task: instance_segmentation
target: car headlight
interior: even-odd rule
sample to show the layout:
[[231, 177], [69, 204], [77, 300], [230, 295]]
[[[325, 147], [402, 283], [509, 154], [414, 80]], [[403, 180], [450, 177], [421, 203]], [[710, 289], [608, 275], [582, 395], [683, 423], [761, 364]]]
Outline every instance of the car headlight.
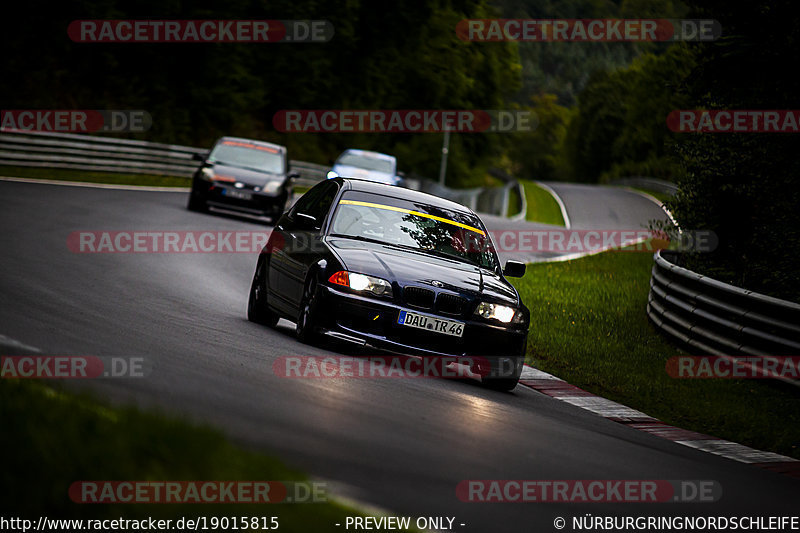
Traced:
[[358, 292], [369, 292], [377, 296], [392, 297], [392, 288], [390, 283], [383, 279], [362, 274], [345, 271], [339, 271], [330, 276], [329, 282], [338, 285], [344, 286]]
[[340, 176], [339, 175], [337, 172], [336, 172], [332, 170], [330, 170], [327, 174], [327, 179], [332, 179]]
[[515, 309], [507, 306], [485, 302], [481, 302], [476, 309], [475, 314], [486, 319], [496, 319], [503, 323], [510, 323], [514, 317]]
[[201, 178], [210, 181], [214, 179], [215, 175], [213, 168], [209, 167], [203, 167], [201, 170]]
[[266, 193], [273, 194], [279, 190], [281, 186], [281, 182], [276, 180], [272, 181], [268, 181], [264, 186], [262, 190]]

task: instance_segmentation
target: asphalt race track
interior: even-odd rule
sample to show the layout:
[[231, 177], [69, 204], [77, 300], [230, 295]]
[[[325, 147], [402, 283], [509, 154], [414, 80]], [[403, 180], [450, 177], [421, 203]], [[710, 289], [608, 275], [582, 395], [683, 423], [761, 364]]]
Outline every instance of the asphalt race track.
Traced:
[[567, 183], [547, 182], [548, 186], [555, 191], [565, 204], [572, 228], [611, 230], [633, 230], [647, 227], [650, 220], [667, 220], [666, 213], [652, 201], [638, 193], [622, 188], [606, 186], [595, 186]]
[[[330, 482], [334, 492], [406, 516], [456, 516], [456, 531], [554, 531], [553, 519], [585, 514], [664, 515], [787, 515], [797, 507], [799, 481], [699, 451], [625, 427], [520, 386], [512, 394], [487, 391], [471, 380], [419, 379], [284, 379], [271, 372], [274, 358], [286, 355], [321, 355], [330, 352], [302, 345], [293, 338], [293, 324], [282, 320], [278, 331], [248, 322], [245, 317], [247, 294], [255, 263], [255, 253], [79, 254], [67, 249], [70, 232], [93, 230], [265, 230], [264, 226], [235, 218], [192, 213], [185, 210], [186, 193], [111, 190], [1, 181], [0, 332], [0, 348], [6, 355], [19, 350], [10, 339], [38, 349], [44, 354], [146, 357], [154, 367], [148, 378], [81, 382], [115, 401], [156, 407], [222, 428], [234, 441], [278, 456], [291, 465]], [[467, 479], [660, 479], [716, 480], [724, 491], [720, 502], [696, 504], [621, 504], [463, 503], [456, 498], [456, 484]], [[661, 215], [657, 205], [627, 190], [554, 184], [563, 198], [574, 227], [636, 228]]]

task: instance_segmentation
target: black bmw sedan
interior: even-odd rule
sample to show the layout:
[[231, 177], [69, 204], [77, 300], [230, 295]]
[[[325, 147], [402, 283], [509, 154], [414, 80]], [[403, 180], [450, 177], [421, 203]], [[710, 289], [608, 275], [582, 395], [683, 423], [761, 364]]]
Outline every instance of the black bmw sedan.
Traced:
[[478, 370], [486, 386], [509, 391], [517, 385], [525, 356], [529, 314], [515, 288], [504, 277], [524, 275], [525, 264], [510, 261], [502, 268], [485, 227], [477, 215], [465, 206], [424, 193], [362, 180], [334, 178], [314, 186], [280, 218], [258, 258], [249, 297], [248, 319], [274, 327], [281, 316], [295, 322], [298, 339], [309, 344], [328, 338], [411, 355], [479, 361]]
[[232, 137], [222, 137], [216, 143], [207, 156], [196, 156], [202, 163], [193, 176], [192, 186], [187, 206], [189, 210], [205, 212], [211, 206], [276, 219], [282, 214], [291, 191], [291, 179], [298, 175], [288, 172], [287, 149], [283, 146], [254, 140]]

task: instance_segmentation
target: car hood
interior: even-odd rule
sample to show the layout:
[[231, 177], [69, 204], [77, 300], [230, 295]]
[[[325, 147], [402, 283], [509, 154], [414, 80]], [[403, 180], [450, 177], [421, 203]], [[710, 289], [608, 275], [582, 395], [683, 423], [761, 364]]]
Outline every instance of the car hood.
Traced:
[[[327, 244], [340, 260], [348, 271], [380, 277], [403, 286], [410, 285], [429, 286], [435, 290], [439, 288], [459, 293], [472, 300], [478, 297], [517, 306], [518, 300], [516, 292], [512, 286], [495, 272], [471, 264], [430, 255], [422, 251], [417, 252], [393, 246], [339, 237], [327, 237]], [[441, 287], [434, 286], [433, 281], [442, 283]]]
[[395, 175], [378, 171], [365, 169], [347, 165], [334, 165], [332, 170], [338, 174], [339, 176], [366, 180], [388, 184], [395, 184], [397, 180]]
[[216, 176], [232, 178], [239, 182], [252, 186], [258, 186], [262, 187], [267, 183], [273, 181], [283, 182], [285, 179], [285, 174], [277, 174], [252, 170], [224, 164], [216, 163], [212, 167]]

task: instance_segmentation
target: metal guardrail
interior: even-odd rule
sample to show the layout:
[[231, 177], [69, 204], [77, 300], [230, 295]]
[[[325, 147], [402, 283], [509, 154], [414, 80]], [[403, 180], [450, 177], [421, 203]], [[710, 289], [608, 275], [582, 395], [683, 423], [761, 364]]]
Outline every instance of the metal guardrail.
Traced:
[[[515, 180], [507, 183], [500, 187], [484, 187], [465, 189], [452, 189], [441, 185], [437, 182], [425, 179], [406, 180], [408, 187], [462, 204], [477, 212], [506, 217], [515, 220], [525, 220], [527, 212], [527, 204], [523, 189], [520, 183]], [[519, 212], [509, 215], [508, 213], [511, 195], [518, 195]]]
[[[92, 171], [158, 175], [191, 178], [199, 165], [192, 156], [206, 153], [208, 149], [135, 140], [109, 138], [81, 134], [24, 131], [0, 129], [0, 165]], [[525, 218], [525, 205], [524, 193], [516, 181], [510, 182], [503, 187], [468, 189], [451, 189], [425, 179], [410, 180], [422, 190], [460, 203], [477, 211], [506, 216], [510, 197], [515, 186], [521, 198], [522, 211], [514, 216]], [[302, 187], [312, 186], [325, 178], [330, 167], [304, 161], [290, 160], [290, 169], [299, 173], [301, 178], [294, 183]]]
[[527, 202], [524, 188], [520, 182], [516, 181], [509, 185], [509, 195], [513, 195], [516, 194], [519, 199], [520, 210], [515, 214], [507, 216], [512, 220], [525, 220], [527, 216]]
[[692, 348], [706, 354], [735, 357], [748, 356], [800, 356], [800, 304], [782, 300], [729, 285], [678, 266], [675, 262], [677, 255], [673, 252], [658, 251], [655, 255], [647, 307], [648, 317], [659, 329]]
[[[499, 201], [494, 199], [494, 204], [495, 210], [502, 216], [507, 217], [513, 220], [525, 220], [527, 213], [527, 204], [524, 189], [521, 183], [503, 170], [496, 168], [489, 168], [488, 173], [506, 183], [499, 192]], [[517, 203], [519, 206], [519, 211], [515, 214], [508, 213], [513, 195], [517, 197]]]
[[[199, 163], [193, 159], [194, 154], [207, 154], [207, 149], [177, 145], [65, 133], [37, 132], [0, 130], [0, 165], [48, 168], [57, 168], [75, 170], [159, 175], [190, 178], [197, 169]], [[290, 161], [290, 168], [300, 173], [301, 177], [297, 184], [303, 186], [312, 186], [325, 177], [328, 167], [302, 161]]]
[[18, 166], [56, 168], [107, 172], [140, 173], [184, 177], [189, 177], [197, 167], [197, 162], [192, 160], [193, 154], [205, 152], [204, 150], [182, 146], [131, 140], [116, 139], [76, 134], [39, 132], [24, 132], [0, 130], [0, 164]]
[[437, 182], [425, 179], [422, 179], [418, 181], [418, 186], [414, 188], [423, 192], [453, 201], [468, 207], [474, 211], [478, 211], [478, 199], [484, 188], [458, 189], [452, 189], [441, 185]]

